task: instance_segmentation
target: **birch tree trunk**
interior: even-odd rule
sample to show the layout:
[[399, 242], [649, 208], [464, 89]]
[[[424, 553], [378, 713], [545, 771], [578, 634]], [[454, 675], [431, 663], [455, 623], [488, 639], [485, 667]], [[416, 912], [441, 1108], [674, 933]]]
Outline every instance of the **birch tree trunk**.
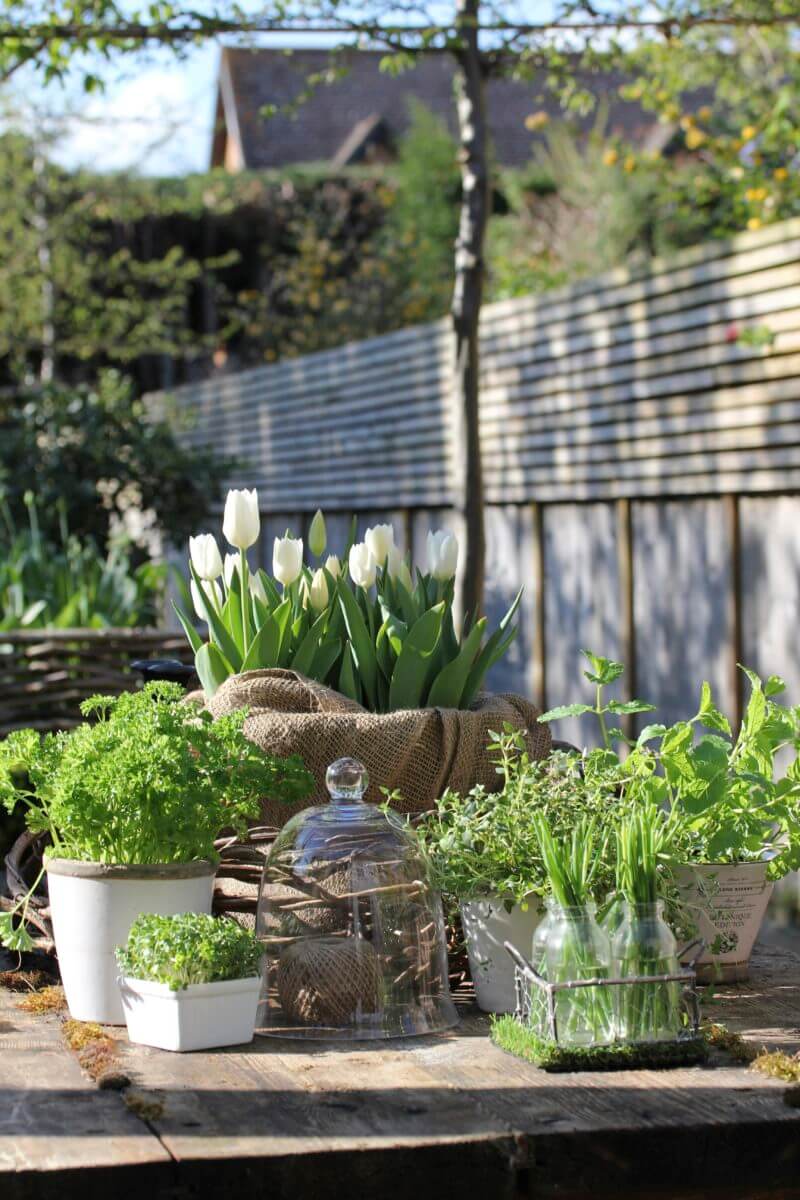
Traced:
[[479, 358], [478, 325], [483, 293], [484, 243], [489, 207], [485, 86], [478, 35], [479, 0], [457, 0], [458, 23], [461, 33], [461, 45], [456, 54], [456, 86], [462, 189], [460, 218], [455, 257], [455, 281], [452, 310], [455, 339], [455, 373], [453, 383], [453, 403], [455, 418], [455, 506], [463, 521], [465, 552], [459, 590], [459, 609], [464, 616], [480, 605], [483, 596], [485, 547], [483, 475], [479, 431]]

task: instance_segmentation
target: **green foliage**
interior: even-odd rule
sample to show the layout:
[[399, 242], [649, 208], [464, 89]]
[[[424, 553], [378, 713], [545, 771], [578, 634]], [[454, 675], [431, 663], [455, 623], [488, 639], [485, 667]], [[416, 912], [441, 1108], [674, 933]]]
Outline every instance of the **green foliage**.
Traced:
[[531, 167], [504, 172], [502, 185], [512, 205], [511, 214], [493, 217], [489, 227], [487, 253], [491, 299], [501, 299], [547, 289], [616, 268], [638, 250], [651, 250], [650, 233], [656, 179], [648, 171], [628, 172], [619, 164], [616, 150], [611, 157], [606, 137], [607, 117], [602, 109], [588, 135], [579, 133], [567, 122], [554, 122], [545, 129], [544, 140], [535, 147]]
[[623, 815], [615, 828], [616, 850], [616, 884], [618, 896], [631, 905], [652, 904], [662, 897], [664, 876], [675, 866], [674, 843], [679, 831], [679, 815], [676, 808], [668, 815], [651, 802], [646, 802]]
[[91, 720], [69, 732], [41, 735], [30, 729], [12, 733], [0, 746], [0, 800], [10, 813], [20, 801], [26, 808], [29, 829], [50, 834], [54, 856], [104, 863], [147, 864], [182, 862], [215, 857], [214, 840], [225, 827], [241, 832], [259, 812], [261, 797], [295, 802], [309, 793], [312, 780], [296, 756], [284, 760], [261, 752], [243, 736], [244, 711], [216, 720], [198, 706], [181, 703], [184, 690], [175, 684], [156, 683], [115, 698], [96, 696], [84, 702], [81, 712]]
[[233, 921], [204, 914], [188, 913], [169, 917], [146, 914], [140, 915], [133, 923], [125, 947], [117, 948], [116, 955], [121, 972], [129, 978], [167, 984], [174, 992], [192, 985], [258, 976], [262, 949], [256, 936]]
[[131, 509], [140, 509], [174, 541], [184, 540], [207, 511], [220, 502], [222, 479], [236, 465], [207, 451], [190, 451], [181, 446], [167, 417], [146, 411], [129, 380], [112, 371], [103, 373], [96, 386], [55, 386], [21, 391], [0, 400], [0, 483], [14, 523], [28, 524], [26, 495], [35, 495], [42, 533], [49, 542], [61, 543], [63, 516], [67, 513], [71, 532], [81, 539], [88, 537], [105, 546], [116, 522], [124, 526]]
[[[578, 755], [556, 751], [546, 760], [530, 760], [522, 734], [509, 725], [502, 732], [492, 734], [490, 745], [504, 786], [493, 794], [478, 786], [465, 797], [449, 790], [438, 800], [435, 810], [421, 817], [415, 828], [431, 861], [438, 889], [462, 899], [503, 896], [509, 908], [514, 904], [527, 904], [532, 894], [542, 897], [547, 893], [547, 871], [533, 815], [541, 814], [557, 837], [565, 839], [586, 815], [598, 822], [617, 811], [616, 778], [596, 774], [587, 785]], [[613, 883], [613, 864], [597, 859], [598, 886], [607, 891]]]
[[393, 255], [395, 245], [403, 249], [395, 269], [402, 272], [405, 313], [409, 321], [437, 319], [447, 311], [453, 287], [453, 247], [457, 236], [461, 186], [457, 144], [442, 121], [419, 101], [410, 101], [411, 124], [399, 144], [397, 162], [391, 172], [396, 195], [390, 208], [382, 245], [383, 251]]
[[0, 629], [35, 628], [90, 628], [144, 626], [155, 624], [161, 611], [167, 570], [165, 566], [147, 562], [133, 568], [129, 550], [123, 542], [112, 543], [104, 556], [91, 539], [81, 540], [69, 534], [63, 500], [58, 506], [61, 523], [61, 542], [55, 545], [43, 538], [39, 526], [38, 507], [34, 498], [27, 495], [29, 523], [27, 531], [17, 531], [6, 501], [0, 496]]
[[708, 1050], [705, 1040], [700, 1037], [671, 1042], [654, 1042], [648, 1045], [635, 1045], [620, 1043], [604, 1046], [561, 1046], [541, 1036], [509, 1014], [492, 1017], [490, 1036], [493, 1042], [502, 1049], [548, 1072], [638, 1070], [673, 1068], [703, 1064], [708, 1059]]
[[550, 894], [562, 908], [578, 908], [586, 905], [593, 899], [595, 878], [604, 856], [605, 846], [596, 847], [597, 819], [582, 817], [567, 836], [554, 838], [549, 822], [542, 812], [533, 812], [531, 816], [540, 850]]
[[[519, 593], [496, 629], [486, 638], [487, 619], [468, 620], [458, 636], [453, 617], [455, 558], [424, 573], [417, 568], [415, 584], [409, 563], [395, 546], [392, 526], [380, 526], [366, 531], [366, 541], [349, 549], [350, 576], [337, 560], [334, 575], [328, 566], [302, 563], [303, 542], [289, 537], [275, 540], [273, 578], [262, 569], [252, 573], [243, 550], [232, 569], [218, 580], [202, 580], [190, 562], [195, 612], [206, 623], [208, 639], [205, 643], [182, 607], [175, 608], [195, 653], [196, 670], [209, 697], [232, 674], [254, 669], [289, 668], [333, 687], [374, 712], [431, 707], [466, 709], [472, 704], [490, 667], [505, 653], [517, 632], [511, 622], [521, 597]], [[383, 562], [375, 558], [370, 548], [373, 532], [386, 542]], [[292, 556], [288, 575], [277, 560], [285, 553]], [[447, 534], [452, 554], [457, 555], [456, 539]]]
[[[637, 809], [649, 805], [665, 808], [670, 814], [669, 828], [662, 831], [685, 862], [728, 863], [769, 860], [769, 877], [777, 878], [800, 865], [800, 707], [781, 706], [775, 699], [786, 687], [777, 676], [764, 681], [744, 667], [752, 691], [739, 732], [734, 740], [727, 717], [716, 706], [709, 684], [704, 682], [696, 716], [669, 726], [648, 724], [633, 742], [619, 730], [607, 730], [606, 714], [648, 711], [653, 707], [637, 701], [603, 703], [602, 688], [619, 676], [620, 665], [586, 653], [593, 667], [586, 675], [596, 687], [596, 705], [568, 705], [545, 714], [539, 720], [549, 721], [581, 712], [595, 714], [601, 726], [606, 749], [590, 753], [584, 761], [587, 782], [607, 776], [609, 784], [615, 780], [623, 802]], [[780, 755], [793, 750], [793, 758], [782, 776], [777, 778]], [[624, 745], [628, 753], [623, 762], [610, 747], [613, 740]]]

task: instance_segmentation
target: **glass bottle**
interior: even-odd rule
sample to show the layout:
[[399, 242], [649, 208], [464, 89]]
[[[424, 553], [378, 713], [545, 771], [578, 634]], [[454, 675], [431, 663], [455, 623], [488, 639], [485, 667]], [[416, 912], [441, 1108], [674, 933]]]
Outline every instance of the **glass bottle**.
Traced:
[[[612, 940], [612, 970], [620, 977], [673, 974], [679, 971], [676, 940], [663, 917], [664, 901], [636, 904], [624, 902], [622, 922]], [[677, 1039], [682, 1027], [681, 984], [677, 981], [634, 984], [615, 987], [615, 999], [617, 1036], [628, 1042], [651, 1042]]]
[[[608, 938], [597, 924], [595, 903], [574, 907], [563, 907], [551, 901], [546, 944], [547, 979], [551, 982], [568, 982], [608, 978], [610, 963], [610, 947]], [[556, 1041], [562, 1046], [586, 1046], [607, 1044], [613, 1040], [614, 1030], [613, 995], [610, 987], [587, 986], [555, 992]]]
[[[546, 913], [536, 928], [532, 941], [530, 963], [541, 978], [548, 979], [546, 951], [548, 934], [552, 923], [551, 916], [553, 901], [549, 899], [545, 901]], [[552, 1038], [549, 1023], [546, 991], [531, 982], [529, 986], [528, 1007], [528, 1024], [541, 1038]]]

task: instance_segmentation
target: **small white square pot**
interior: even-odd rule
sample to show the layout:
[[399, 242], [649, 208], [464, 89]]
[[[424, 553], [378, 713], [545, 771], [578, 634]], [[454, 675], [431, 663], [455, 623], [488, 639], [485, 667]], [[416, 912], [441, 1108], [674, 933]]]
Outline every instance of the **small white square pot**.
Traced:
[[261, 979], [256, 977], [192, 985], [175, 992], [166, 984], [123, 977], [118, 980], [130, 1041], [167, 1050], [183, 1052], [250, 1043], [253, 1039]]

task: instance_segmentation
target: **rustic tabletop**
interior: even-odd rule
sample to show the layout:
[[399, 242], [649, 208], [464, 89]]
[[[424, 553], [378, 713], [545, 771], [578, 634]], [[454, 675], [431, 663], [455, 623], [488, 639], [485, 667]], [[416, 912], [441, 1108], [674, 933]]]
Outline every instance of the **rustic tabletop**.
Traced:
[[[0, 1198], [8, 1200], [168, 1196], [174, 1199], [212, 1197], [414, 1198], [587, 1197], [755, 1200], [764, 1197], [800, 1197], [800, 1117], [787, 1085], [720, 1054], [705, 1068], [551, 1076], [507, 1055], [489, 1043], [487, 1019], [465, 1004], [461, 1026], [449, 1035], [342, 1049], [263, 1038], [242, 1049], [180, 1055], [130, 1046], [119, 1030], [113, 1044], [118, 1069], [132, 1081], [122, 1092], [99, 1088], [66, 1045], [61, 1017], [34, 1015], [19, 1008], [20, 995], [0, 990]], [[794, 1052], [800, 1048], [800, 958], [786, 950], [764, 947], [757, 952], [750, 984], [720, 988], [705, 1012], [757, 1045]]]

